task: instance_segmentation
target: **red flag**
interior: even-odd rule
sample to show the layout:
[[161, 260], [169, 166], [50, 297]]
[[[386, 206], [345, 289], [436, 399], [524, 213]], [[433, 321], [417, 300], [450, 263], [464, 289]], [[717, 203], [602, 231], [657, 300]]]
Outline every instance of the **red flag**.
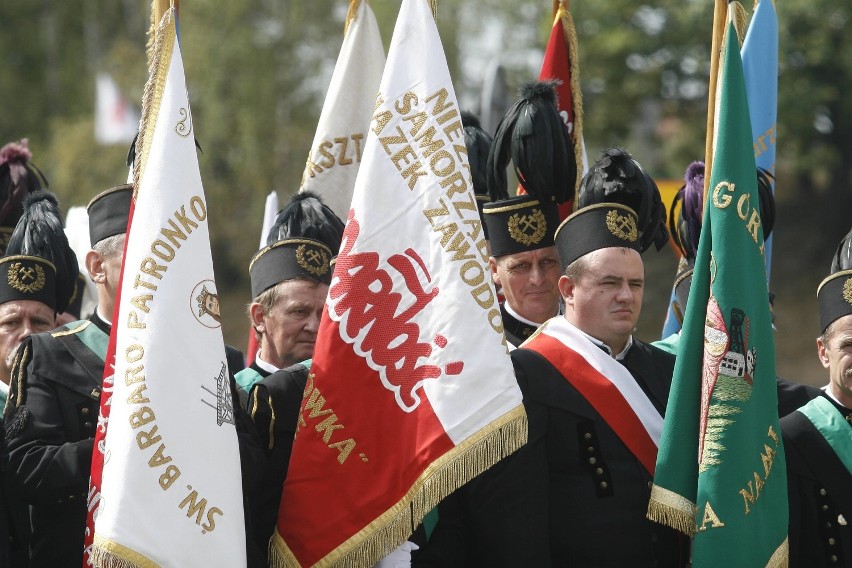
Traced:
[[284, 487], [277, 527], [271, 545], [271, 566], [370, 566], [404, 542], [426, 513], [451, 492], [526, 442], [526, 416], [508, 355], [499, 308], [488, 271], [486, 246], [470, 177], [460, 113], [434, 18], [424, 0], [404, 0], [388, 55], [353, 194], [345, 230], [317, 340]]
[[[577, 187], [588, 169], [588, 165], [582, 133], [583, 115], [579, 75], [579, 64], [576, 34], [572, 17], [565, 2], [559, 0], [554, 7], [554, 20], [550, 37], [546, 48], [539, 79], [560, 81], [557, 87], [557, 106], [571, 136], [577, 168]], [[560, 219], [564, 219], [573, 212], [573, 199], [559, 206]]]

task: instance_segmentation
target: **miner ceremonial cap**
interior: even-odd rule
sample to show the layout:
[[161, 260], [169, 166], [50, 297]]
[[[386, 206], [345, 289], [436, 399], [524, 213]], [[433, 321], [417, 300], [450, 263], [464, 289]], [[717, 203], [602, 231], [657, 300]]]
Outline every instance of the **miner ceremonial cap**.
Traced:
[[[491, 202], [484, 205], [483, 209], [492, 255], [496, 257], [553, 246], [553, 236], [559, 221], [557, 205], [572, 200], [576, 178], [576, 164], [568, 131], [557, 109], [555, 82], [534, 82], [522, 87], [520, 100], [515, 103], [501, 120], [494, 137], [488, 159], [488, 186]], [[509, 198], [506, 172], [510, 158], [517, 177], [526, 194]]]
[[563, 271], [568, 266], [581, 257], [596, 250], [612, 247], [627, 247], [641, 252], [641, 245], [637, 222], [637, 215], [631, 208], [619, 203], [600, 203], [578, 210], [563, 221], [556, 232], [555, 242]]
[[24, 201], [22, 214], [8, 242], [7, 253], [0, 261], [0, 303], [19, 300], [31, 300], [41, 302], [57, 312], [64, 312], [73, 296], [78, 272], [77, 259], [65, 235], [57, 201], [54, 195], [41, 189], [28, 195]]
[[613, 147], [604, 151], [602, 155], [592, 166], [581, 181], [578, 193], [576, 210], [592, 205], [607, 203], [620, 203], [635, 211], [640, 245], [639, 251], [644, 252], [653, 243], [659, 251], [669, 239], [666, 227], [665, 209], [657, 187], [653, 180], [630, 154], [622, 148]]
[[268, 289], [285, 280], [300, 279], [313, 279], [325, 284], [330, 284], [332, 272], [331, 264], [332, 252], [323, 242], [312, 239], [286, 238], [265, 247], [256, 253], [249, 266], [252, 296], [255, 298]]
[[111, 236], [122, 234], [126, 233], [133, 191], [133, 184], [122, 184], [103, 191], [91, 199], [87, 207], [89, 226], [90, 242], [91, 246]]
[[852, 313], [852, 270], [841, 270], [825, 278], [818, 287], [817, 294], [819, 306], [821, 333], [824, 333], [828, 326], [836, 320], [844, 316]]
[[309, 191], [296, 193], [289, 204], [279, 212], [267, 238], [267, 245], [255, 254], [249, 266], [252, 294], [253, 298], [282, 281], [299, 278], [316, 280], [326, 284], [330, 284], [332, 273], [331, 260], [337, 255], [343, 234], [344, 224], [329, 207], [325, 205], [317, 194]]

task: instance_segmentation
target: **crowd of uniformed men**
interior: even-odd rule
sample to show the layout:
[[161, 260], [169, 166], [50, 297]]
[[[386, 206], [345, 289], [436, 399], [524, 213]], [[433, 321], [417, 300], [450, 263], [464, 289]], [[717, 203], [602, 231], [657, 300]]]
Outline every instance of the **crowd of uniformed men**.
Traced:
[[[606, 150], [575, 189], [577, 170], [567, 131], [557, 111], [552, 84], [530, 84], [499, 125], [493, 141], [472, 115], [464, 114], [465, 135], [474, 186], [489, 247], [491, 273], [502, 298], [503, 325], [530, 422], [527, 446], [451, 494], [383, 565], [448, 566], [688, 566], [689, 539], [645, 518], [653, 479], [606, 419], [609, 401], [584, 394], [582, 366], [567, 363], [558, 346], [521, 345], [546, 321], [549, 332], [613, 373], [625, 373], [639, 387], [629, 405], [665, 415], [679, 337], [675, 336], [653, 345], [632, 337], [642, 306], [645, 275], [641, 252], [668, 241], [666, 214], [654, 181], [631, 155], [619, 147]], [[5, 400], [0, 566], [81, 566], [88, 485], [105, 358], [133, 186], [120, 185], [97, 194], [88, 205], [90, 246], [79, 266], [66, 238], [59, 208], [24, 144], [9, 144], [0, 151], [0, 247], [0, 386]], [[236, 348], [227, 348], [241, 452], [249, 566], [265, 566], [267, 544], [273, 533], [303, 393], [332, 271], [330, 263], [305, 264], [305, 252], [330, 261], [339, 250], [344, 224], [316, 195], [300, 192], [279, 213], [266, 245], [249, 262], [252, 298], [247, 310], [259, 348], [249, 368]], [[852, 244], [845, 238], [818, 293], [821, 323], [818, 354], [830, 377], [822, 391], [778, 378], [778, 401], [787, 460], [790, 510], [789, 539], [791, 566], [852, 566], [852, 308]], [[685, 309], [700, 228], [704, 164], [694, 163], [678, 196], [682, 203], [667, 225], [684, 256], [676, 279], [679, 314]], [[757, 172], [764, 237], [772, 230], [775, 209], [765, 172]], [[97, 304], [85, 314], [80, 312], [84, 278], [95, 284]], [[506, 172], [510, 159], [526, 193], [511, 197]], [[574, 199], [574, 211], [561, 225], [556, 206]]]

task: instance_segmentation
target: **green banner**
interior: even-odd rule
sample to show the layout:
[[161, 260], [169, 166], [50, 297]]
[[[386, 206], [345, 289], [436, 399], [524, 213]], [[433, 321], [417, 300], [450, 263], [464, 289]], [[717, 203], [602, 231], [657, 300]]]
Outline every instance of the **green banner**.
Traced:
[[720, 63], [712, 167], [697, 258], [659, 452], [649, 517], [693, 536], [693, 566], [763, 567], [787, 565], [787, 503], [785, 462], [777, 414], [775, 351], [770, 316], [761, 223], [747, 98], [737, 36], [729, 20]]

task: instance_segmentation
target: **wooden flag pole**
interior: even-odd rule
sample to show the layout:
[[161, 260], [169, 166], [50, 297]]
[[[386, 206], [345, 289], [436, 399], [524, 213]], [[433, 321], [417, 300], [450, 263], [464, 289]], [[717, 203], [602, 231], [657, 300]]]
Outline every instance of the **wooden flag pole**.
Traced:
[[728, 0], [715, 0], [711, 50], [711, 62], [709, 83], [707, 125], [705, 149], [704, 204], [707, 205], [707, 193], [711, 175], [714, 135], [717, 80], [721, 47], [727, 13]]

